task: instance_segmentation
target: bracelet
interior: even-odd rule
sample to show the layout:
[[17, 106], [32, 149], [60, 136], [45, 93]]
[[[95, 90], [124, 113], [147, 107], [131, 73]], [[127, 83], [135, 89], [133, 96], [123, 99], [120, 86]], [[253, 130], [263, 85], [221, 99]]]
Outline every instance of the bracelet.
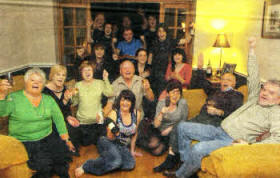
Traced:
[[71, 142], [71, 139], [69, 138], [63, 141], [67, 142], [65, 143]]

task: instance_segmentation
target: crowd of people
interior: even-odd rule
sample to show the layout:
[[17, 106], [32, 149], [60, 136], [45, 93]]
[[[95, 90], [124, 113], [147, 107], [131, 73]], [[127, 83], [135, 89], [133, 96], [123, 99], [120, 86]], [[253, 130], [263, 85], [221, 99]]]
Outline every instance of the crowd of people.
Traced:
[[[97, 175], [101, 175], [117, 169], [122, 170], [132, 170], [135, 166], [135, 156], [143, 156], [135, 150], [136, 145], [156, 156], [168, 151], [166, 159], [162, 164], [154, 168], [154, 172], [160, 172], [169, 177], [189, 177], [199, 169], [202, 158], [217, 149], [231, 144], [262, 143], [278, 143], [280, 136], [279, 121], [280, 111], [279, 107], [280, 99], [280, 82], [276, 80], [270, 80], [260, 87], [256, 57], [254, 51], [256, 44], [255, 37], [249, 40], [248, 78], [249, 94], [248, 102], [243, 105], [243, 95], [235, 89], [236, 81], [235, 76], [231, 73], [224, 73], [221, 77], [221, 88], [213, 88], [203, 73], [203, 55], [198, 58], [198, 85], [203, 88], [208, 97], [199, 114], [188, 121], [188, 105], [181, 92], [189, 86], [192, 75], [192, 66], [186, 62], [186, 55], [183, 49], [175, 47], [178, 42], [167, 35], [167, 27], [163, 24], [157, 24], [156, 16], [150, 15], [146, 20], [147, 28], [138, 30], [135, 37], [131, 20], [128, 16], [124, 16], [122, 26], [118, 31], [113, 29], [113, 24], [106, 22], [104, 14], [98, 13], [94, 19], [88, 23], [92, 33], [86, 39], [77, 50], [77, 56], [75, 60], [74, 71], [75, 86], [66, 86], [67, 70], [64, 65], [56, 65], [51, 68], [48, 79], [43, 71], [38, 68], [33, 68], [27, 71], [24, 76], [25, 89], [9, 94], [8, 90], [13, 86], [5, 79], [0, 81], [0, 116], [9, 116], [9, 135], [16, 138], [24, 144], [29, 157], [28, 166], [35, 171], [33, 177], [50, 177], [55, 174], [64, 178], [68, 178], [69, 163], [73, 156], [79, 156], [79, 147], [92, 144], [96, 145], [100, 157], [90, 159], [76, 169], [74, 174], [78, 177], [86, 173]], [[169, 170], [173, 168], [180, 163], [179, 169], [175, 172]], [[191, 146], [191, 140], [201, 141]]]

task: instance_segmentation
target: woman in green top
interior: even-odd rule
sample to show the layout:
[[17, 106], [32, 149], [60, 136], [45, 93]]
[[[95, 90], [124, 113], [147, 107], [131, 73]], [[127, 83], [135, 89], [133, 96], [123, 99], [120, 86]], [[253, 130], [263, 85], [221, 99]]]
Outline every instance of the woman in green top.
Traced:
[[[54, 173], [61, 177], [65, 178], [69, 178], [68, 171], [68, 159], [65, 153], [66, 144], [71, 151], [74, 147], [69, 138], [63, 116], [58, 106], [52, 97], [41, 93], [46, 80], [44, 72], [38, 68], [34, 68], [27, 71], [24, 77], [25, 86], [24, 90], [22, 90], [12, 93], [7, 96], [8, 90], [11, 86], [7, 80], [1, 80], [0, 85], [0, 116], [9, 116], [9, 135], [14, 137], [23, 143], [29, 156], [28, 165], [31, 169], [36, 170], [34, 177], [51, 177]], [[53, 121], [59, 133], [60, 139], [57, 135], [53, 134], [52, 127], [52, 123]]]

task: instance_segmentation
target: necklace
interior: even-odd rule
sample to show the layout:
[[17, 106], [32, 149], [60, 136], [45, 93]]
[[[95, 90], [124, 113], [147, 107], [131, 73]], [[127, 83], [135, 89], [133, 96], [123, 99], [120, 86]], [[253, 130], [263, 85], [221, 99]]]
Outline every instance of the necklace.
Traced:
[[64, 90], [63, 89], [59, 91], [55, 90], [50, 90], [55, 93], [60, 93]]

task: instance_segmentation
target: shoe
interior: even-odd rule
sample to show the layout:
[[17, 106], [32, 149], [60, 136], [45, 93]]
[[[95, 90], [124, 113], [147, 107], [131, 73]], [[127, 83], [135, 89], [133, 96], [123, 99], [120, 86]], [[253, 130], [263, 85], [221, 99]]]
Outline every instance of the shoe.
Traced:
[[163, 175], [169, 178], [176, 178], [176, 172], [175, 171], [171, 171], [165, 170], [163, 173]]
[[154, 168], [153, 169], [154, 172], [162, 172], [162, 171], [174, 168], [177, 163], [177, 160], [175, 155], [168, 154], [167, 158], [166, 159], [163, 163], [158, 166]]

